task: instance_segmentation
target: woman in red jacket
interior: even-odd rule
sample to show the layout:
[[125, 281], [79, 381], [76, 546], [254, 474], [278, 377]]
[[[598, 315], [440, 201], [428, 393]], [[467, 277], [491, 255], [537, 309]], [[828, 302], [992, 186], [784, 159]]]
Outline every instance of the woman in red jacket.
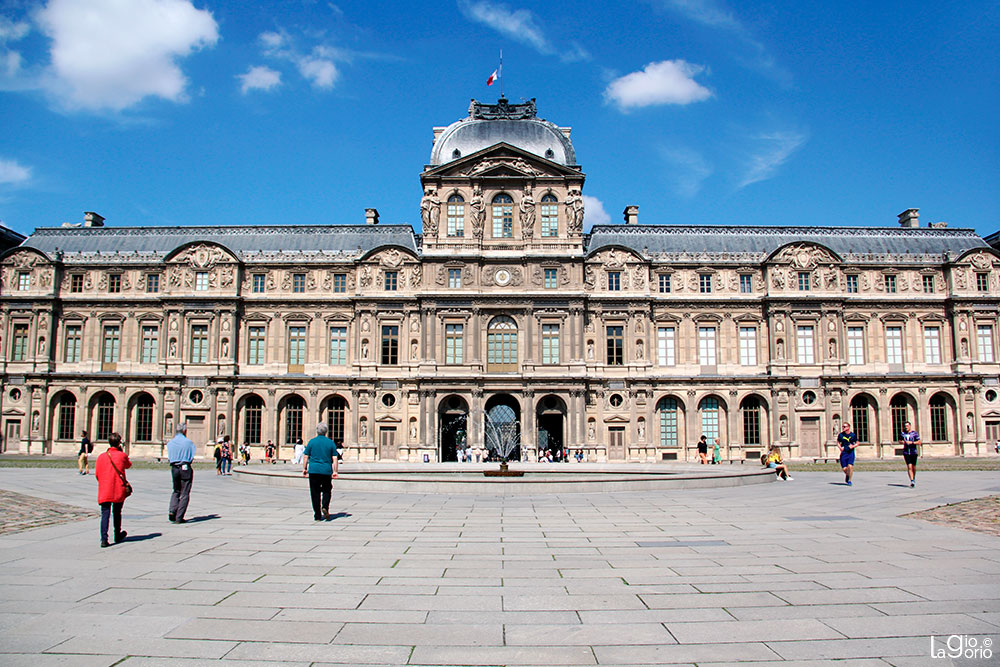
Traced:
[[127, 534], [121, 527], [121, 512], [126, 497], [125, 488], [126, 481], [125, 470], [132, 466], [129, 458], [121, 449], [121, 436], [117, 433], [112, 433], [109, 437], [109, 448], [96, 459], [95, 472], [98, 483], [98, 499], [101, 509], [101, 548], [110, 546], [108, 538], [109, 518], [113, 517], [116, 544], [123, 541]]

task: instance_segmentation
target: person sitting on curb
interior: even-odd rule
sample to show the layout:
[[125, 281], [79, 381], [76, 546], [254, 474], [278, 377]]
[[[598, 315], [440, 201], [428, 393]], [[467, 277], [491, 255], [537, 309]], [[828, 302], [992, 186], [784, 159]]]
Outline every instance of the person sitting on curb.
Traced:
[[780, 451], [780, 446], [771, 444], [765, 458], [765, 465], [769, 468], [775, 470], [778, 478], [784, 481], [791, 481], [792, 479], [788, 473], [788, 466], [783, 462]]

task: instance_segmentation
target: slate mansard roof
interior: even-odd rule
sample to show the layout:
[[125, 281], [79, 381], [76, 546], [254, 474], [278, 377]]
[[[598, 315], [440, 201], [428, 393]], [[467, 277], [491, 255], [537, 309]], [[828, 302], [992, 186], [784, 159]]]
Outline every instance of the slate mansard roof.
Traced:
[[707, 254], [709, 259], [762, 262], [783, 246], [794, 243], [814, 243], [825, 247], [837, 254], [842, 260], [855, 262], [880, 261], [888, 257], [910, 256], [916, 261], [944, 261], [956, 259], [967, 251], [978, 248], [989, 249], [989, 245], [971, 229], [844, 227], [768, 227], [693, 225], [688, 226], [660, 225], [595, 225], [590, 233], [587, 254], [592, 254], [602, 248], [615, 246], [629, 248], [646, 257], [680, 260], [691, 259]]
[[263, 226], [118, 227], [38, 228], [20, 247], [37, 249], [53, 259], [60, 252], [65, 257], [74, 256], [81, 257], [117, 255], [128, 257], [162, 258], [184, 245], [196, 242], [216, 243], [229, 250], [241, 261], [271, 260], [278, 254], [300, 254], [300, 261], [338, 256], [345, 258], [363, 257], [378, 248], [396, 246], [418, 255], [417, 238], [409, 225], [277, 225]]

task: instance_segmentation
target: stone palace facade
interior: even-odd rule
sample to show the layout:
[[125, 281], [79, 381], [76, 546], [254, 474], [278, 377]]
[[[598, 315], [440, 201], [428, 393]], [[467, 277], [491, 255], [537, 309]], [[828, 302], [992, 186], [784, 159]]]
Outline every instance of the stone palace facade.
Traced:
[[892, 227], [768, 227], [639, 225], [637, 205], [625, 207], [623, 223], [583, 228], [582, 172], [567, 129], [537, 118], [535, 105], [500, 102], [494, 105], [472, 102], [467, 117], [435, 131], [430, 161], [422, 173], [421, 234], [408, 225], [381, 224], [374, 208], [360, 225], [116, 227], [90, 212], [81, 225], [39, 229], [0, 258], [0, 408], [5, 452], [76, 454], [81, 429], [100, 440], [118, 430], [134, 455], [158, 455], [180, 419], [200, 445], [226, 433], [256, 448], [271, 440], [284, 449], [325, 421], [352, 461], [454, 461], [456, 445], [483, 446], [488, 423], [516, 425], [524, 455], [533, 459], [539, 449], [581, 449], [591, 461], [692, 460], [699, 435], [719, 438], [727, 458], [755, 457], [768, 443], [778, 442], [793, 456], [832, 456], [841, 422], [853, 423], [864, 457], [893, 456], [902, 422], [909, 419], [922, 434], [924, 455], [983, 454], [1000, 435], [998, 317], [1000, 254], [971, 230], [919, 225], [916, 209], [906, 210]]

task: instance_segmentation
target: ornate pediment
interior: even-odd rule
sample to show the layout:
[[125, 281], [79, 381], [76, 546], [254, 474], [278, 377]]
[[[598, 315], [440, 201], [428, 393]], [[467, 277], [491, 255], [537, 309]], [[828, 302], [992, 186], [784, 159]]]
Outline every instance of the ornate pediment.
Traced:
[[166, 260], [169, 263], [188, 266], [193, 269], [210, 269], [219, 264], [237, 263], [237, 258], [221, 246], [209, 243], [195, 243], [185, 247]]
[[503, 142], [464, 157], [424, 171], [424, 177], [432, 176], [478, 178], [506, 178], [529, 179], [544, 177], [582, 176], [579, 171], [546, 159], [509, 144]]
[[827, 249], [817, 244], [803, 242], [790, 244], [782, 248], [772, 256], [771, 261], [775, 263], [789, 264], [793, 267], [800, 269], [810, 269], [822, 264], [840, 263], [840, 259]]

